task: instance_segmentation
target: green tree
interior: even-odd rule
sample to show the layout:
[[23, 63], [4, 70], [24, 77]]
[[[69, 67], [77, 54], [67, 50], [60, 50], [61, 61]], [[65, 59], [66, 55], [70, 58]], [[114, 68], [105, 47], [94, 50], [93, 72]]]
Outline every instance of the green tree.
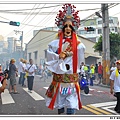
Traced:
[[[120, 34], [112, 33], [109, 34], [110, 46], [110, 59], [112, 60], [114, 58], [120, 59]], [[96, 42], [96, 44], [92, 47], [94, 48], [94, 52], [102, 52], [102, 36], [100, 36], [98, 42]]]

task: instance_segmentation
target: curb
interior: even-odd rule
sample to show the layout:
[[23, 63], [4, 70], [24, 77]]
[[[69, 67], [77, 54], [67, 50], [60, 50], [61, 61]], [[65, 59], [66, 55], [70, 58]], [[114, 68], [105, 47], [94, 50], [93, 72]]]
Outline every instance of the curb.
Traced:
[[110, 86], [109, 85], [99, 84], [94, 83], [94, 85], [103, 87], [110, 88]]

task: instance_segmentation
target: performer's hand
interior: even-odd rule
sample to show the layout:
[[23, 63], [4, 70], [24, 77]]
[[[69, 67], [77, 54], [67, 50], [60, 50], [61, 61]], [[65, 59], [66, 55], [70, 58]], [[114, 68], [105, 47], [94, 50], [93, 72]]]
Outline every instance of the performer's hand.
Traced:
[[59, 56], [60, 59], [65, 59], [66, 57], [66, 53], [65, 52], [61, 52]]
[[110, 89], [110, 93], [113, 94], [113, 89]]

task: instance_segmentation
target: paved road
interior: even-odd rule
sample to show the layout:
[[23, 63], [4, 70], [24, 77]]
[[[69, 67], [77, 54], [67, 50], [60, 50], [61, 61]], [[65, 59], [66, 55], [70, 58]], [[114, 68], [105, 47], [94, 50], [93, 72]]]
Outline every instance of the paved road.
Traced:
[[[22, 87], [22, 86], [17, 84], [17, 89], [20, 94], [9, 94], [8, 89], [8, 85], [4, 93], [1, 94], [0, 109], [0, 114], [3, 115], [57, 115], [57, 110], [49, 110], [45, 105], [45, 93], [51, 81], [51, 77], [45, 81], [38, 76], [36, 76], [35, 79], [34, 84], [34, 88], [32, 93], [29, 93], [27, 87]], [[98, 86], [94, 85], [96, 86], [90, 86], [90, 90], [89, 94], [85, 95], [83, 91], [81, 91], [81, 100], [83, 105], [83, 109], [77, 111], [76, 115], [115, 115], [117, 114], [113, 109], [116, 103], [116, 98], [112, 95], [109, 92], [109, 88]]]

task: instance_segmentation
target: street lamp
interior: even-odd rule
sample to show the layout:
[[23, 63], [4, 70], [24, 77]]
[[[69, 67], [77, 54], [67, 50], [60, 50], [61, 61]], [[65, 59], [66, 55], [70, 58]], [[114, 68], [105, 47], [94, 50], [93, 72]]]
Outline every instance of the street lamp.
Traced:
[[102, 17], [99, 12], [95, 12], [95, 15], [101, 18], [102, 18]]

